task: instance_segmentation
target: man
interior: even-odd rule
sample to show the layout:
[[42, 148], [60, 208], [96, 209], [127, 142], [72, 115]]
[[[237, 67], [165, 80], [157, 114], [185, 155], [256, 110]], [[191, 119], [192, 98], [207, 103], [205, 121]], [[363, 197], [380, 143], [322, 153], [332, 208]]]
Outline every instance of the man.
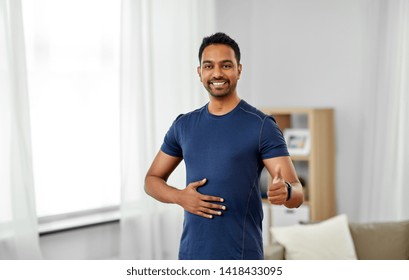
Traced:
[[[272, 117], [266, 115], [239, 98], [237, 93], [236, 86], [241, 74], [240, 51], [236, 42], [224, 33], [217, 33], [209, 37], [205, 37], [199, 50], [199, 64], [197, 71], [201, 81], [209, 94], [209, 103], [194, 111], [178, 116], [166, 134], [164, 141], [145, 178], [145, 189], [148, 194], [163, 203], [176, 203], [185, 209], [185, 218], [178, 259], [263, 259], [262, 228], [263, 215], [259, 179], [262, 170], [265, 166], [273, 179], [268, 191], [268, 199], [270, 203], [285, 206], [291, 208], [300, 206], [303, 201], [302, 187], [298, 179], [281, 132]], [[183, 159], [186, 166], [187, 187], [183, 190], [167, 185], [167, 179]]]

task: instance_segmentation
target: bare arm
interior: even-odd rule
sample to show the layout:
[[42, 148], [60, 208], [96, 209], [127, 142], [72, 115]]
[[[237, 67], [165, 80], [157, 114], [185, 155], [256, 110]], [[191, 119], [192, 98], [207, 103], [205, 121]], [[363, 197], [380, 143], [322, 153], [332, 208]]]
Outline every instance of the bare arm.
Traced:
[[[279, 157], [262, 160], [265, 166], [273, 179], [272, 183], [269, 187], [268, 192], [268, 199], [270, 203], [279, 205], [283, 204], [288, 208], [294, 208], [298, 207], [303, 203], [304, 199], [303, 193], [302, 186], [298, 179], [296, 172], [290, 157], [286, 156], [282, 157]], [[287, 188], [285, 182], [289, 183], [293, 186], [292, 191], [291, 199], [287, 201], [287, 197], [288, 193]]]
[[223, 202], [223, 198], [200, 194], [196, 189], [206, 184], [206, 178], [196, 182], [192, 182], [184, 189], [178, 189], [167, 184], [167, 180], [171, 174], [183, 159], [171, 156], [159, 151], [147, 173], [145, 179], [145, 192], [159, 201], [166, 203], [174, 203], [179, 205], [189, 212], [206, 218], [213, 218], [213, 215], [221, 215], [223, 210], [225, 210], [225, 206], [211, 202]]

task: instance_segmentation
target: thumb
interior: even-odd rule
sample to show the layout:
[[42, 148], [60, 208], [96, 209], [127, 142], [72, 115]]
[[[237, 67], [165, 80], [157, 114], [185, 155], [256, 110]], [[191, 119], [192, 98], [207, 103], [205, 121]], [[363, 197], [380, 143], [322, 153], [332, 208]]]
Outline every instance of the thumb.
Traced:
[[275, 173], [273, 179], [273, 184], [278, 182], [282, 180], [283, 178], [281, 174], [281, 166], [279, 165], [277, 165], [274, 172]]
[[206, 184], [207, 180], [205, 177], [203, 180], [202, 178], [202, 180], [190, 183], [190, 186], [194, 189], [196, 189]]

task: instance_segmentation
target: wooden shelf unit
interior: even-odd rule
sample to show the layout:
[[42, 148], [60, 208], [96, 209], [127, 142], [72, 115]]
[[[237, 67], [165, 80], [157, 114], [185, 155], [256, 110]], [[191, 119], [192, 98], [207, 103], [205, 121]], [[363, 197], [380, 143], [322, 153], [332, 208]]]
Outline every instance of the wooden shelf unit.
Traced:
[[[309, 207], [310, 218], [310, 222], [325, 220], [336, 215], [335, 184], [335, 146], [334, 123], [334, 111], [330, 108], [266, 108], [261, 111], [274, 117], [282, 131], [288, 128], [309, 128], [311, 140], [311, 148], [309, 154], [305, 156], [290, 155], [297, 170], [297, 163], [304, 162], [304, 167], [308, 169], [306, 178], [305, 195], [307, 199], [304, 204]], [[298, 117], [307, 121], [301, 121], [301, 127], [292, 121]], [[301, 174], [297, 171], [299, 176]]]

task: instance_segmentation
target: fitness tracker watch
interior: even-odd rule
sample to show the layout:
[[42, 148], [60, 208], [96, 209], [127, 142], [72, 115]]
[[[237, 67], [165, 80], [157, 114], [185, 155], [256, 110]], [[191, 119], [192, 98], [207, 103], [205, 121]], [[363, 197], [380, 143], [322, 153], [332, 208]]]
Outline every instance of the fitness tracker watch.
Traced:
[[286, 201], [289, 201], [291, 199], [292, 193], [292, 185], [289, 183], [285, 181], [285, 182], [287, 189], [287, 197]]

